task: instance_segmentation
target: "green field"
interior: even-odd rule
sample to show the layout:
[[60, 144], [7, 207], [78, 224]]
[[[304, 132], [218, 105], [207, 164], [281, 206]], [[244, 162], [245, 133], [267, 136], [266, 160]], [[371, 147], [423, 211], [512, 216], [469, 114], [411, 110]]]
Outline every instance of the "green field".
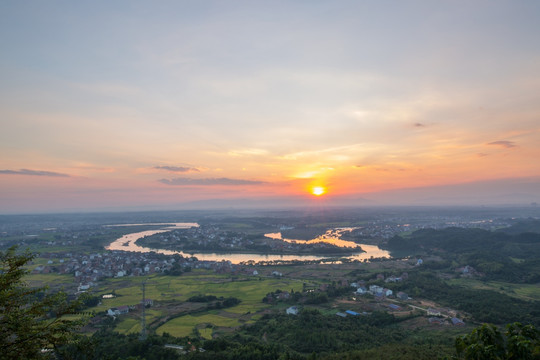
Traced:
[[[177, 277], [163, 276], [152, 276], [147, 279], [146, 288], [146, 298], [161, 301], [173, 300], [178, 301], [184, 301], [193, 295], [202, 294], [209, 294], [226, 297], [236, 297], [249, 304], [259, 303], [266, 293], [280, 289], [289, 291], [291, 289], [302, 290], [302, 282], [297, 280], [268, 278], [245, 277], [232, 282], [230, 276], [209, 273], [205, 274], [198, 271]], [[100, 294], [115, 292], [118, 297], [104, 300], [100, 308], [105, 310], [113, 306], [128, 305], [139, 303], [142, 297], [142, 278], [122, 278], [118, 279], [108, 279], [98, 289]]]
[[[192, 332], [195, 325], [200, 324], [209, 324], [218, 327], [234, 328], [249, 320], [256, 313], [270, 306], [262, 302], [262, 298], [268, 293], [280, 289], [284, 291], [302, 291], [302, 282], [294, 279], [283, 278], [242, 276], [232, 280], [230, 275], [218, 275], [213, 272], [204, 270], [197, 270], [180, 276], [151, 276], [146, 279], [146, 298], [154, 300], [154, 306], [146, 311], [146, 324], [156, 323], [168, 316], [174, 315], [174, 311], [183, 312], [189, 311], [189, 306], [181, 307], [191, 296], [201, 294], [227, 298], [234, 297], [242, 300], [239, 305], [219, 311], [215, 310], [197, 311], [196, 314], [187, 314], [168, 321], [157, 329], [158, 333], [167, 332], [174, 335], [183, 336]], [[97, 312], [103, 312], [110, 308], [125, 305], [135, 305], [141, 302], [142, 296], [142, 284], [143, 278], [131, 278], [107, 279], [97, 290], [98, 295], [113, 293], [117, 296], [111, 299], [102, 299], [102, 303], [89, 310]], [[116, 328], [119, 332], [126, 333], [140, 331], [140, 313], [133, 312], [126, 315], [119, 316]], [[204, 304], [194, 303], [187, 304], [205, 308]], [[205, 330], [203, 336], [211, 336], [211, 331]]]
[[73, 275], [69, 274], [28, 274], [25, 278], [29, 286], [34, 287], [42, 287], [46, 286], [55, 287], [62, 287], [64, 284], [68, 285], [73, 286]]
[[156, 332], [161, 335], [166, 332], [174, 336], [181, 337], [190, 335], [196, 326], [203, 337], [211, 338], [212, 330], [206, 326], [219, 327], [234, 328], [243, 324], [236, 318], [227, 317], [219, 315], [213, 312], [207, 313], [207, 314], [191, 316], [193, 315], [187, 315], [173, 319], [158, 328]]
[[140, 332], [141, 328], [141, 320], [133, 317], [127, 317], [127, 316], [123, 319], [116, 325], [115, 330], [123, 334], [132, 333], [136, 333]]
[[517, 284], [495, 281], [487, 281], [485, 282], [473, 279], [465, 279], [461, 278], [459, 279], [453, 279], [449, 281], [450, 284], [462, 286], [467, 288], [491, 290], [507, 294], [507, 295], [526, 300], [540, 300], [540, 286], [537, 284]]

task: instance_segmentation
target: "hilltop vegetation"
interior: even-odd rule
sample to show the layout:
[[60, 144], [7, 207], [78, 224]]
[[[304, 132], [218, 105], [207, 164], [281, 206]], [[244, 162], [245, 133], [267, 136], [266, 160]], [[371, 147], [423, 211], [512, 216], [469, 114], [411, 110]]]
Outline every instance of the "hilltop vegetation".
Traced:
[[529, 218], [530, 219], [520, 220], [516, 221], [515, 223], [508, 227], [503, 228], [498, 230], [507, 234], [516, 235], [524, 233], [535, 233], [540, 234], [540, 220]]
[[395, 236], [389, 239], [386, 246], [389, 250], [411, 255], [423, 254], [428, 255], [437, 255], [446, 261], [432, 265], [440, 270], [445, 269], [451, 271], [456, 268], [467, 266], [471, 266], [482, 275], [485, 280], [498, 280], [516, 283], [540, 283], [540, 234], [530, 233], [523, 233], [512, 235], [502, 232], [494, 232], [478, 229], [449, 228], [441, 230], [425, 229], [416, 231], [408, 236]]
[[23, 278], [29, 271], [24, 267], [35, 257], [28, 252], [20, 253], [13, 247], [4, 252], [0, 251], [0, 359], [14, 359], [18, 358], [31, 359], [44, 358], [47, 354], [72, 341], [75, 337], [74, 332], [84, 323], [81, 318], [70, 318], [70, 315], [75, 314], [80, 310], [80, 303], [76, 301], [68, 301], [66, 293], [60, 292], [52, 294], [45, 288], [28, 288]]

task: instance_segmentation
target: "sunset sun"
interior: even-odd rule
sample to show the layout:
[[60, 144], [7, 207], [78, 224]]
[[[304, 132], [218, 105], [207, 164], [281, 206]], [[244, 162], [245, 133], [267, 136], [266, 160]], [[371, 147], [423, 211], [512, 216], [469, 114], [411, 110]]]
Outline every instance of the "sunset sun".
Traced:
[[326, 193], [326, 189], [324, 187], [320, 186], [316, 186], [311, 189], [311, 193], [316, 196], [320, 196]]

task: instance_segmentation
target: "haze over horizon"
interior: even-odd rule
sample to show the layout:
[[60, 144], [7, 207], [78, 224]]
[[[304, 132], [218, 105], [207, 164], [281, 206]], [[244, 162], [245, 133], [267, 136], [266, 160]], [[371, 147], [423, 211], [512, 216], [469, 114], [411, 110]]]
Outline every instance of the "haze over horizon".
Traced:
[[[30, 1], [0, 3], [0, 124], [0, 213], [20, 213], [102, 209], [175, 209], [204, 204], [249, 206], [254, 203], [276, 206], [311, 205], [529, 205], [540, 200], [540, 3], [523, 1], [458, 2], [450, 1], [357, 2], [353, 1], [202, 2], [166, 1], [151, 3], [140, 1], [92, 2]], [[324, 187], [326, 192], [316, 198], [309, 192], [312, 186]]]

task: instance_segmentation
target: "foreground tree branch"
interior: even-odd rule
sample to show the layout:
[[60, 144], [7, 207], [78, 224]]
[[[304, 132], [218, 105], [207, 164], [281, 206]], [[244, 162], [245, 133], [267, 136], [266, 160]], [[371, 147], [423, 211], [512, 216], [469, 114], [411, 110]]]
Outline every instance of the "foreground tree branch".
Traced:
[[76, 335], [74, 331], [84, 324], [85, 319], [67, 320], [64, 315], [75, 314], [80, 306], [80, 301], [68, 302], [66, 294], [62, 292], [51, 294], [47, 293], [47, 288], [29, 288], [23, 278], [29, 271], [24, 267], [35, 257], [28, 251], [18, 254], [15, 246], [4, 252], [0, 252], [0, 359], [36, 359], [51, 358], [58, 347], [76, 340]]

